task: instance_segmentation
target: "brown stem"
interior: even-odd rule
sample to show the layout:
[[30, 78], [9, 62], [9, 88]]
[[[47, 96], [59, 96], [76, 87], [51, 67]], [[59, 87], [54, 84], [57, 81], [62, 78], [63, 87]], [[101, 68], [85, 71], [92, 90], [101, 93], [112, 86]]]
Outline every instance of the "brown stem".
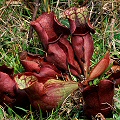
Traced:
[[86, 5], [89, 1], [90, 0], [85, 0], [81, 6], [81, 7], [86, 6]]
[[[32, 19], [32, 21], [34, 21], [36, 17], [40, 4], [40, 0], [36, 0], [35, 3], [35, 7]], [[33, 39], [33, 28], [34, 27], [30, 26], [28, 37], [28, 39], [29, 41], [32, 37]]]

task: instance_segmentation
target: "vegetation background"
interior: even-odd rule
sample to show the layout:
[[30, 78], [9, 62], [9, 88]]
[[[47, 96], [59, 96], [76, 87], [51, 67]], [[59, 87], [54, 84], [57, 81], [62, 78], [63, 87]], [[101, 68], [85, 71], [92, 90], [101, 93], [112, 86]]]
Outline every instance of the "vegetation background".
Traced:
[[[28, 40], [29, 31], [30, 27], [30, 22], [32, 19], [33, 14], [35, 5], [35, 0], [0, 0], [0, 65], [4, 64], [10, 67], [14, 67], [14, 73], [20, 73], [24, 71], [24, 69], [20, 63], [19, 58], [19, 53], [23, 51], [27, 51], [31, 53], [40, 54], [42, 55], [46, 53], [45, 52], [42, 47], [41, 43], [36, 33], [37, 32], [33, 32], [33, 39]], [[93, 35], [94, 43], [95, 48], [94, 53], [92, 60], [92, 66], [94, 66], [102, 57], [106, 52], [109, 48], [111, 54], [111, 58], [116, 59], [120, 59], [120, 0], [100, 0], [102, 1], [94, 0], [88, 0], [88, 3], [86, 3], [87, 8], [88, 6], [91, 22], [94, 27], [96, 31], [97, 32]], [[68, 106], [68, 107], [56, 111], [46, 116], [50, 116], [45, 118], [43, 118], [41, 113], [36, 113], [31, 110], [30, 111], [26, 111], [26, 115], [22, 116], [22, 117], [16, 114], [9, 108], [7, 114], [4, 110], [4, 108], [0, 107], [0, 119], [7, 120], [12, 120], [16, 119], [26, 120], [30, 119], [31, 120], [40, 119], [40, 120], [44, 119], [51, 120], [55, 119], [60, 120], [72, 119], [76, 120], [80, 118], [80, 115], [82, 111], [79, 111], [75, 109], [71, 109], [70, 107], [71, 105], [69, 101]], [[44, 12], [46, 12], [48, 8], [52, 11], [54, 11], [59, 19], [64, 25], [69, 26], [69, 24], [67, 20], [61, 17], [61, 13], [66, 9], [72, 6], [81, 6], [84, 1], [85, 0], [41, 0], [39, 9], [36, 17], [37, 17]], [[113, 115], [113, 119], [115, 119], [119, 120], [120, 118], [120, 89], [117, 89], [115, 92], [116, 105], [115, 112]], [[67, 109], [67, 112], [63, 114], [59, 111], [63, 110], [64, 111], [63, 109]]]

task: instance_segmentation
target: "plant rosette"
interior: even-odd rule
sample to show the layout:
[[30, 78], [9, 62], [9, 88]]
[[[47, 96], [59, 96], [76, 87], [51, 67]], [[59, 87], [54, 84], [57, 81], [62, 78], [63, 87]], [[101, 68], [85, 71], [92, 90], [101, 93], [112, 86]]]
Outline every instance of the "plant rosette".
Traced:
[[28, 73], [23, 73], [25, 74], [20, 74], [16, 76], [15, 80], [16, 80], [20, 89], [24, 89], [26, 92], [30, 100], [31, 104], [34, 108], [38, 110], [41, 109], [42, 111], [46, 111], [49, 112], [61, 105], [67, 96], [68, 96], [73, 92], [79, 88], [77, 82], [69, 81], [64, 81], [53, 79], [49, 79], [45, 82], [35, 76]]

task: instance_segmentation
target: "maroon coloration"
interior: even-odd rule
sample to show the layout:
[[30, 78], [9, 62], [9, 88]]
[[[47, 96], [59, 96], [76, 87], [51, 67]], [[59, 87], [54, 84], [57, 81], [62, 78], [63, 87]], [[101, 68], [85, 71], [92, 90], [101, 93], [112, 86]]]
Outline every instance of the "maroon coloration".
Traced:
[[[0, 67], [0, 68], [5, 68], [5, 69], [3, 69], [3, 72], [6, 69], [6, 70], [11, 70], [11, 71], [7, 71], [5, 72], [11, 73], [10, 75], [12, 76], [11, 78], [8, 74], [1, 72], [0, 73], [0, 105], [3, 105], [1, 106], [6, 107], [7, 104], [8, 106], [12, 107], [13, 110], [19, 114], [20, 113], [24, 111], [15, 108], [15, 106], [23, 108], [27, 109], [25, 108], [30, 105], [29, 99], [28, 99], [27, 95], [24, 90], [20, 90], [17, 88], [17, 84], [15, 80], [11, 79], [13, 78], [13, 75], [12, 74], [11, 72], [14, 70], [12, 69], [10, 69], [6, 67], [4, 65]], [[24, 98], [24, 102], [23, 100]]]
[[74, 47], [73, 46], [75, 54], [77, 57], [79, 62], [82, 61], [83, 61], [84, 55], [84, 41], [83, 37], [81, 37], [76, 35], [74, 36], [73, 34], [72, 40], [72, 44]]
[[71, 45], [67, 39], [67, 38], [70, 33], [69, 29], [60, 24], [56, 17], [55, 16], [53, 12], [49, 13], [46, 13], [42, 14], [39, 18], [32, 22], [31, 23], [31, 24], [36, 31], [40, 37], [45, 49], [46, 49], [47, 54], [46, 59], [49, 62], [53, 64], [58, 68], [64, 71], [68, 71], [68, 65], [70, 65], [70, 71], [72, 74], [77, 76], [78, 78], [81, 73], [81, 70], [78, 63], [77, 62], [74, 58], [74, 53]]
[[26, 52], [28, 51], [24, 51], [20, 53], [20, 60], [24, 60], [33, 61], [40, 64], [41, 63], [44, 61], [44, 60], [45, 59], [38, 54], [34, 54]]
[[88, 86], [84, 88], [82, 92], [83, 98], [85, 102], [84, 107], [85, 114], [89, 117], [95, 116], [97, 113], [101, 113], [106, 117], [110, 115], [112, 111], [113, 100], [114, 92], [114, 83], [109, 80], [103, 80], [97, 85], [99, 86]]
[[45, 81], [41, 78], [37, 76], [33, 73], [27, 72], [28, 73], [24, 73], [16, 75], [15, 79], [18, 84], [18, 87], [25, 90], [30, 100], [32, 106], [36, 109], [42, 109], [42, 111], [52, 111], [52, 110], [57, 108], [59, 104], [60, 105], [61, 105], [65, 98], [75, 90], [78, 89], [78, 84], [77, 82], [69, 81], [68, 82], [54, 79], [48, 79]]
[[46, 62], [45, 61], [42, 56], [41, 58], [40, 55], [30, 54], [26, 52], [22, 52], [20, 56], [22, 65], [24, 66], [27, 72], [33, 72], [37, 74], [35, 75], [41, 78], [41, 79], [56, 78], [57, 76], [60, 77], [62, 76], [62, 74], [56, 67], [56, 66], [50, 63]]
[[77, 62], [74, 58], [74, 53], [72, 48], [69, 42], [70, 41], [68, 41], [64, 38], [60, 38], [60, 40], [53, 44], [49, 44], [48, 53], [46, 58], [47, 60], [48, 61], [52, 63], [60, 69], [66, 71], [68, 71], [68, 65], [70, 65], [70, 72], [74, 75], [78, 77], [79, 77], [79, 76], [81, 72], [81, 70], [78, 63]]
[[44, 13], [40, 16], [34, 21], [31, 22], [31, 24], [38, 34], [41, 39], [43, 46], [44, 44], [45, 49], [47, 49], [48, 45], [49, 44], [56, 41], [57, 40], [62, 36], [60, 35], [69, 35], [69, 30], [67, 28], [60, 24], [60, 23], [57, 19], [53, 12], [49, 12], [51, 13]]
[[[44, 111], [51, 111], [57, 108], [57, 106], [62, 104], [66, 97], [70, 94], [75, 90], [78, 89], [78, 83], [70, 81], [61, 81], [56, 78], [62, 78], [65, 73], [69, 71], [70, 72], [77, 77], [81, 78], [81, 74], [84, 76], [85, 80], [79, 84], [79, 88], [80, 88], [83, 96], [84, 102], [84, 111], [85, 115], [89, 117], [94, 116], [98, 113], [102, 113], [106, 117], [111, 114], [112, 110], [114, 91], [114, 85], [113, 81], [115, 81], [115, 85], [120, 85], [120, 72], [114, 73], [108, 78], [111, 80], [102, 80], [96, 87], [95, 85], [89, 86], [89, 82], [94, 80], [96, 78], [101, 76], [105, 71], [109, 65], [110, 59], [110, 55], [108, 51], [104, 58], [93, 68], [91, 72], [89, 70], [90, 66], [90, 62], [94, 49], [93, 40], [91, 34], [95, 32], [89, 20], [86, 7], [79, 8], [73, 7], [65, 11], [65, 15], [68, 19], [70, 23], [70, 30], [59, 22], [53, 12], [48, 13], [44, 13], [38, 18], [34, 21], [31, 22], [31, 26], [35, 29], [39, 36], [41, 40], [47, 54], [44, 58], [39, 55], [31, 54], [23, 51], [20, 55], [20, 60], [22, 64], [27, 72], [26, 72], [13, 76], [13, 68], [8, 68], [4, 65], [0, 67], [0, 105], [6, 106], [4, 105], [6, 104], [10, 106], [16, 110], [15, 107], [16, 106], [24, 108], [28, 107], [31, 103], [35, 109], [41, 109]], [[67, 39], [70, 34], [71, 31], [71, 43]]]
[[91, 58], [92, 60], [92, 55], [94, 51], [94, 48], [92, 36], [89, 34], [85, 34], [87, 35], [83, 36], [84, 42], [84, 57], [85, 61], [84, 68], [86, 72], [87, 74], [89, 69], [90, 63]]
[[11, 77], [12, 80], [13, 78], [14, 69], [13, 68], [9, 68], [5, 65], [1, 65], [3, 66], [0, 66], [0, 71], [7, 74]]
[[9, 105], [13, 103], [15, 101], [14, 97], [15, 98], [14, 88], [16, 84], [14, 80], [12, 80], [8, 74], [1, 72], [0, 73], [0, 104], [4, 105], [5, 107], [5, 104]]
[[120, 78], [116, 79], [115, 80], [115, 85], [116, 87], [120, 86]]
[[14, 90], [15, 92], [15, 100], [12, 104], [11, 106], [14, 111], [18, 114], [24, 114], [24, 111], [17, 108], [15, 107], [19, 107], [22, 108], [26, 110], [29, 110], [30, 105], [30, 101], [26, 92], [24, 91], [26, 90], [22, 90], [18, 88]]
[[[69, 44], [68, 40], [62, 39], [59, 41], [62, 43], [61, 46], [66, 54], [67, 58], [67, 61], [70, 66], [70, 71], [71, 69], [72, 74], [77, 76], [80, 75], [81, 71], [80, 67], [76, 60], [73, 58], [75, 57], [74, 54], [73, 47], [72, 49], [70, 42]], [[73, 69], [74, 72], [72, 72]], [[66, 53], [65, 51], [66, 48]], [[64, 46], [66, 47], [63, 47]], [[75, 74], [75, 72], [76, 72], [76, 73]]]
[[58, 68], [66, 71], [68, 69], [67, 66], [67, 57], [63, 49], [61, 49], [59, 40], [57, 43], [53, 44], [49, 44], [49, 47], [47, 53], [48, 53], [46, 58], [48, 62], [55, 64], [55, 66], [59, 67]]
[[20, 55], [20, 60], [26, 71], [30, 72], [34, 72], [39, 73], [40, 71], [40, 65], [43, 64], [44, 61], [42, 56], [41, 58], [40, 55], [37, 55], [28, 53], [25, 51], [26, 52], [22, 52]]
[[88, 79], [90, 79], [87, 81], [92, 80], [93, 80], [103, 74], [108, 67], [110, 63], [110, 54], [111, 53], [107, 52], [103, 59], [101, 59], [98, 63], [92, 70]]
[[47, 80], [49, 78], [53, 78], [62, 77], [62, 74], [53, 64], [47, 63], [45, 64], [41, 67], [40, 72], [41, 73], [35, 75], [44, 80]]
[[[48, 112], [53, 110], [57, 108], [58, 106], [62, 104], [65, 98], [75, 90], [78, 89], [78, 83], [76, 82], [71, 82], [73, 81], [68, 82], [59, 80], [51, 79], [48, 80], [44, 83], [43, 84], [41, 79], [41, 82], [35, 81], [33, 82], [35, 83], [28, 82], [30, 81], [26, 82], [26, 87], [24, 88], [31, 102], [31, 104], [34, 108], [39, 110], [40, 109], [45, 112], [48, 111]], [[28, 83], [29, 85], [27, 88]]]
[[94, 47], [92, 37], [90, 33], [90, 32], [94, 33], [94, 31], [92, 25], [91, 25], [87, 15], [87, 11], [86, 7], [80, 8], [72, 7], [74, 8], [71, 8], [65, 11], [65, 13], [64, 13], [68, 19], [70, 23], [70, 29], [72, 36], [71, 41], [72, 39], [72, 45], [76, 56], [78, 60], [81, 67], [83, 68], [83, 65], [82, 65], [84, 62], [84, 68], [83, 72], [85, 72], [85, 76], [87, 77], [87, 75], [89, 68], [90, 64], [90, 60], [91, 60], [94, 49]]
[[116, 87], [120, 86], [120, 70], [119, 72], [113, 73], [110, 75], [109, 79], [114, 82]]
[[[38, 110], [41, 109], [43, 111], [49, 111], [47, 112], [51, 111], [56, 108], [58, 104], [57, 105], [55, 100], [54, 102], [55, 97], [53, 96], [52, 95], [49, 99], [49, 94], [48, 96], [46, 92], [48, 92], [51, 90], [47, 91], [45, 87], [44, 89], [44, 85], [45, 84], [36, 82], [28, 88], [25, 89], [26, 92], [29, 96], [29, 98], [33, 107]], [[52, 87], [55, 88], [55, 87], [56, 86]], [[50, 94], [52, 94], [51, 92]], [[57, 98], [56, 99], [57, 101]]]

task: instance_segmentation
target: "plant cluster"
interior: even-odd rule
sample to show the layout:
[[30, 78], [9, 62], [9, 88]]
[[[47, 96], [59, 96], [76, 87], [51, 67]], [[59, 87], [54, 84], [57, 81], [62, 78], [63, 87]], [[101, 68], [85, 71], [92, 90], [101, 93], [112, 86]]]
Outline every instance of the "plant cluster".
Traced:
[[[68, 96], [76, 90], [79, 89], [82, 94], [84, 102], [83, 109], [84, 107], [84, 114], [89, 118], [95, 116], [99, 113], [103, 114], [106, 118], [112, 115], [113, 107], [114, 86], [119, 84], [120, 78], [118, 71], [117, 75], [112, 74], [108, 79], [102, 79], [103, 74], [107, 69], [111, 63], [110, 59], [110, 55], [109, 50], [105, 55], [98, 63], [94, 68], [90, 68], [91, 64], [91, 60], [94, 50], [94, 44], [91, 33], [96, 33], [90, 22], [87, 9], [86, 7], [76, 8], [78, 7], [72, 7], [68, 9], [63, 13], [63, 17], [67, 18], [70, 24], [70, 29], [62, 25], [57, 18], [53, 12], [45, 12], [34, 21], [31, 22], [31, 26], [36, 30], [46, 52], [46, 55], [43, 57], [37, 54], [33, 54], [26, 52], [20, 53], [20, 60], [26, 71], [26, 72], [14, 75], [13, 73], [13, 69], [8, 67], [4, 65], [0, 67], [0, 98], [1, 96], [0, 104], [3, 106], [8, 105], [16, 111], [15, 105], [26, 109], [29, 107], [30, 103], [34, 109], [41, 110], [44, 112], [50, 112], [54, 109], [61, 105]], [[99, 80], [96, 86], [92, 83], [95, 79]], [[76, 77], [77, 81], [73, 80], [72, 76]], [[117, 81], [116, 84], [114, 83], [115, 79]]]

